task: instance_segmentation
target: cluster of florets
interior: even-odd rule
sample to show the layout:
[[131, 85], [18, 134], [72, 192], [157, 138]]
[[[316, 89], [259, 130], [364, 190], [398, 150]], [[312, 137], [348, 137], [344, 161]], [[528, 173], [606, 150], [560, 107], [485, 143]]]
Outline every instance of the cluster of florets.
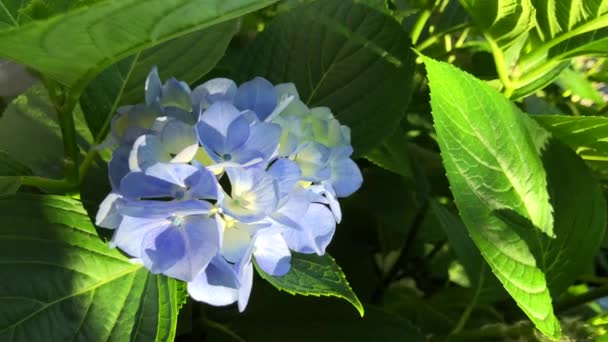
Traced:
[[290, 269], [291, 252], [324, 254], [341, 219], [341, 212], [337, 198], [348, 196], [359, 188], [362, 182], [360, 170], [351, 158], [350, 130], [337, 121], [328, 108], [309, 108], [300, 100], [293, 84], [273, 85], [263, 78], [256, 78], [239, 86], [229, 79], [213, 79], [191, 90], [186, 83], [171, 79], [162, 84], [155, 68], [148, 76], [145, 87], [145, 103], [120, 108], [113, 120], [109, 143], [115, 149], [108, 167], [112, 191], [101, 204], [97, 217], [97, 225], [115, 230], [111, 243], [156, 274], [160, 273], [187, 282], [189, 294], [196, 300], [219, 306], [237, 302], [241, 312], [247, 304], [252, 285], [254, 259], [260, 269], [273, 276], [285, 275]]

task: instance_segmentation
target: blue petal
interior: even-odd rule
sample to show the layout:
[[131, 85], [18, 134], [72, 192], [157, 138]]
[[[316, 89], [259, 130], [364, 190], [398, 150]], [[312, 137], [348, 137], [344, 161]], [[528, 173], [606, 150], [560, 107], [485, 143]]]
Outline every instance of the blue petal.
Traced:
[[112, 118], [111, 127], [112, 136], [120, 142], [127, 144], [132, 144], [139, 136], [150, 133], [150, 129], [153, 125], [154, 121], [162, 114], [158, 106], [147, 106], [139, 104], [139, 105], [121, 107], [117, 109], [117, 114]]
[[125, 216], [121, 222], [120, 226], [116, 230], [110, 243], [110, 248], [118, 247], [125, 252], [135, 258], [141, 258], [142, 244], [145, 235], [152, 231], [157, 231], [158, 234], [172, 225], [169, 220], [154, 218], [138, 218]]
[[325, 181], [320, 184], [322, 185], [314, 185], [309, 188], [310, 191], [314, 193], [320, 195], [312, 201], [329, 205], [330, 209], [334, 215], [337, 223], [341, 223], [342, 214], [340, 205], [336, 197], [335, 192], [332, 186]]
[[[157, 236], [152, 243], [144, 238], [144, 248], [146, 252], [143, 257], [144, 264], [147, 258], [157, 258], [157, 262], [155, 262], [157, 273], [162, 273], [171, 277], [186, 281], [192, 281], [209, 263], [219, 250], [220, 239], [219, 236], [219, 228], [215, 220], [204, 216], [191, 216], [184, 218], [183, 224], [179, 227], [174, 227], [170, 228], [174, 233], [170, 234], [164, 233], [165, 237]], [[181, 246], [183, 242], [183, 253], [181, 253]], [[151, 267], [151, 272], [155, 273], [153, 269]]]
[[311, 199], [307, 190], [297, 185], [285, 198], [280, 205], [280, 206], [272, 215], [273, 219], [282, 225], [289, 227], [295, 228], [299, 227], [299, 222], [306, 213], [311, 203]]
[[133, 201], [123, 201], [119, 208], [119, 214], [131, 217], [150, 218], [156, 218], [160, 219], [165, 218], [169, 218], [176, 215], [181, 216], [197, 215], [208, 214], [212, 207], [209, 202], [198, 200], [172, 201], [140, 200]]
[[232, 189], [231, 196], [225, 198], [221, 205], [225, 212], [229, 215], [243, 222], [247, 223], [257, 221], [275, 210], [278, 200], [277, 194], [278, 190], [275, 180], [271, 175], [259, 169], [253, 169], [230, 168], [226, 170], [230, 181]]
[[240, 312], [244, 311], [248, 303], [250, 296], [252, 287], [253, 277], [253, 267], [250, 261], [239, 269], [238, 279], [239, 279], [240, 286], [238, 290], [238, 307]]
[[122, 216], [119, 211], [119, 207], [125, 202], [122, 196], [116, 193], [112, 192], [103, 200], [96, 215], [95, 224], [100, 227], [111, 229], [116, 229], [120, 224], [122, 220]]
[[309, 254], [316, 253], [319, 255], [323, 255], [327, 246], [330, 242], [335, 231], [336, 223], [333, 215], [328, 208], [321, 204], [313, 203], [309, 207], [305, 215], [301, 218], [297, 229], [285, 229], [282, 233], [290, 249], [296, 252]]
[[[204, 122], [208, 125], [216, 130], [224, 136], [227, 136], [229, 127], [232, 122], [236, 119], [241, 116], [241, 112], [231, 104], [227, 102], [217, 102], [212, 105], [203, 113], [199, 119], [200, 122]], [[203, 136], [198, 138], [204, 138]]]
[[235, 104], [238, 109], [243, 110], [249, 109], [254, 111], [262, 122], [269, 116], [277, 105], [278, 97], [277, 93], [272, 84], [266, 80], [260, 77], [257, 77], [252, 80], [244, 83], [238, 88], [234, 101]]
[[148, 168], [145, 172], [146, 175], [177, 185], [184, 188], [191, 184], [195, 183], [199, 179], [200, 175], [199, 170], [194, 166], [187, 164], [177, 164], [175, 163], [161, 164], [160, 163]]
[[165, 107], [174, 107], [190, 112], [192, 109], [190, 94], [191, 92], [189, 86], [185, 83], [177, 80], [171, 77], [164, 85], [162, 89], [162, 95], [160, 100], [160, 104]]
[[281, 137], [281, 128], [278, 124], [264, 123], [258, 123], [251, 126], [249, 138], [243, 147], [249, 150], [259, 152], [264, 160], [269, 160], [276, 151]]
[[148, 75], [146, 79], [145, 86], [145, 101], [147, 105], [150, 105], [157, 101], [161, 95], [162, 91], [162, 85], [158, 74], [158, 70], [156, 66], [154, 66]]
[[231, 123], [228, 129], [228, 133], [226, 139], [225, 153], [229, 153], [242, 146], [250, 137], [250, 124], [246, 117], [240, 116]]
[[273, 276], [281, 276], [286, 274], [290, 270], [291, 254], [285, 241], [280, 232], [275, 232], [269, 233], [261, 232], [256, 235], [255, 241], [255, 245], [253, 253], [257, 263], [264, 272]]
[[186, 244], [182, 235], [177, 227], [171, 226], [166, 229], [160, 230], [157, 229], [149, 231], [144, 237], [142, 241], [142, 249], [141, 258], [145, 266], [154, 274], [162, 273], [175, 265], [179, 260], [184, 258], [186, 254]]
[[338, 197], [347, 197], [353, 193], [361, 187], [363, 180], [361, 172], [355, 162], [348, 158], [344, 158], [330, 162], [331, 176], [331, 183]]
[[224, 306], [232, 304], [238, 300], [238, 294], [239, 282], [235, 271], [232, 265], [228, 264], [222, 257], [216, 256], [207, 267], [204, 272], [199, 273], [194, 280], [188, 283], [188, 292], [193, 299], [207, 303], [216, 306]]
[[129, 158], [129, 167], [131, 171], [139, 171], [144, 170], [153, 165], [159, 163], [168, 162], [171, 158], [169, 154], [165, 149], [159, 137], [155, 135], [143, 135], [136, 140], [130, 153]]
[[213, 199], [218, 200], [220, 195], [220, 187], [218, 182], [214, 174], [208, 169], [206, 167], [195, 161], [194, 160], [193, 164], [198, 170], [199, 175], [200, 175], [196, 182], [188, 183], [187, 186], [190, 187], [190, 193], [192, 197], [202, 199]]
[[110, 181], [113, 191], [119, 191], [122, 179], [130, 172], [129, 165], [129, 160], [130, 150], [131, 150], [129, 146], [125, 145], [121, 146], [113, 152], [112, 157], [108, 165], [109, 173], [109, 177]]
[[279, 158], [274, 162], [268, 170], [268, 174], [269, 173], [276, 179], [279, 191], [279, 196], [282, 197], [286, 195], [291, 191], [301, 178], [302, 174], [300, 168], [297, 163], [289, 159]]
[[195, 88], [192, 92], [192, 99], [194, 107], [201, 106], [201, 108], [206, 108], [210, 105], [216, 102], [223, 101], [232, 103], [236, 94], [237, 88], [236, 84], [232, 80], [224, 78], [215, 78], [204, 83]]

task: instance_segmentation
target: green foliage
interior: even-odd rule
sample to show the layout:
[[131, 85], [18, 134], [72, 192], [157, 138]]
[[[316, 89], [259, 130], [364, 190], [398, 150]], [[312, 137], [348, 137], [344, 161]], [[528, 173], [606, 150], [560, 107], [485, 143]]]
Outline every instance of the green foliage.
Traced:
[[81, 104], [88, 126], [95, 135], [103, 138], [109, 126], [109, 120], [119, 106], [143, 101], [145, 80], [151, 69], [155, 66], [159, 67], [160, 76], [164, 79], [172, 77], [192, 83], [198, 80], [215, 66], [224, 53], [237, 28], [236, 22], [230, 21], [188, 34], [157, 46], [137, 53], [110, 66], [89, 83], [81, 98]]
[[[22, 26], [15, 25], [0, 31], [0, 56], [6, 57], [27, 65], [66, 85], [81, 85], [95, 76], [106, 67], [142, 49], [154, 46], [171, 39], [237, 17], [275, 2], [277, 0], [218, 0], [201, 2], [190, 0], [172, 2], [161, 0], [150, 1], [134, 0], [114, 0], [95, 3], [88, 8], [83, 7], [45, 20], [35, 21]], [[16, 23], [14, 16], [19, 10], [5, 11], [4, 15]], [[17, 1], [11, 1], [11, 8], [15, 8]], [[135, 17], [138, 21], [136, 25], [131, 25]]]
[[408, 155], [407, 146], [407, 141], [404, 133], [402, 129], [399, 128], [381, 144], [367, 154], [366, 158], [375, 164], [386, 169], [396, 173], [411, 181], [413, 178], [413, 172], [410, 159]]
[[403, 116], [410, 99], [414, 64], [414, 54], [410, 49], [407, 36], [395, 20], [364, 5], [356, 4], [349, 0], [329, 0], [305, 4], [275, 18], [257, 38], [251, 48], [244, 55], [239, 74], [242, 81], [261, 74], [273, 83], [290, 82], [295, 83], [302, 101], [310, 106], [328, 106], [339, 120], [351, 128], [355, 153], [361, 155], [375, 146], [392, 130]]
[[344, 274], [333, 258], [327, 254], [320, 256], [313, 254], [292, 254], [291, 269], [286, 275], [279, 277], [269, 276], [256, 266], [259, 274], [266, 280], [278, 289], [294, 295], [317, 296], [326, 296], [342, 298], [350, 302], [358, 311], [363, 318], [364, 312], [363, 306], [349, 285]]
[[0, 261], [3, 265], [0, 274], [5, 281], [0, 288], [0, 339], [16, 341], [94, 339], [172, 341], [175, 335], [178, 305], [184, 300], [178, 297], [178, 281], [161, 276], [153, 275], [115, 250], [110, 250], [98, 236], [86, 213], [78, 201], [58, 196], [18, 195], [0, 198], [0, 214], [3, 218], [3, 228], [0, 234]]

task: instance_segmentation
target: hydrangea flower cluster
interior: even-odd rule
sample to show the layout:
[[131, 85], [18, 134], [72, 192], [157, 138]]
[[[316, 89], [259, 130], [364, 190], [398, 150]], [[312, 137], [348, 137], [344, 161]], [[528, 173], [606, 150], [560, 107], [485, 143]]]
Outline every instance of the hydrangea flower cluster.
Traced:
[[309, 108], [300, 100], [293, 84], [274, 85], [259, 77], [238, 86], [232, 80], [221, 78], [213, 79], [191, 90], [186, 83], [171, 79], [162, 84], [155, 67], [148, 76], [145, 87], [145, 103], [121, 108], [113, 119], [108, 144], [115, 149], [109, 164], [109, 175], [112, 191], [100, 205], [96, 220], [98, 226], [115, 230], [110, 245], [119, 248], [154, 273], [160, 273], [187, 282], [189, 294], [196, 300], [219, 306], [237, 303], [241, 312], [246, 307], [252, 286], [253, 272], [252, 259], [265, 272], [274, 276], [284, 275], [290, 270], [291, 252], [324, 254], [341, 219], [341, 211], [337, 198], [348, 196], [361, 186], [362, 174], [351, 158], [350, 128], [340, 124], [328, 108]]

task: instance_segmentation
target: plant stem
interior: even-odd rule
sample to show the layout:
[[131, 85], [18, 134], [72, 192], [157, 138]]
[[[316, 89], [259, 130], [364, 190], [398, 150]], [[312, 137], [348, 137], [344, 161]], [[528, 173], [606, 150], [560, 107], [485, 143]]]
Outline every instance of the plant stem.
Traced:
[[432, 10], [428, 9], [426, 9], [421, 12], [414, 25], [411, 32], [411, 41], [414, 46], [417, 42], [426, 24], [432, 13]]
[[225, 326], [217, 322], [206, 319], [203, 320], [204, 324], [208, 327], [219, 331], [229, 336], [234, 340], [238, 342], [246, 342], [245, 339], [244, 339], [231, 330]]
[[498, 75], [500, 79], [504, 86], [504, 95], [508, 98], [510, 98], [515, 90], [515, 89], [509, 76], [509, 72], [507, 68], [506, 62], [503, 54], [496, 42], [489, 35], [485, 35], [488, 43], [491, 49], [495, 64]]
[[401, 266], [405, 261], [409, 255], [409, 252], [416, 238], [429, 207], [429, 202], [427, 198], [424, 202], [422, 206], [418, 211], [413, 221], [407, 236], [396, 260], [391, 267], [387, 274], [381, 281], [372, 295], [371, 300], [372, 303], [379, 303], [382, 299], [384, 292], [399, 272]]
[[466, 23], [460, 24], [452, 27], [444, 31], [432, 35], [426, 39], [416, 46], [416, 50], [421, 51], [426, 49], [436, 43], [440, 41], [440, 40], [444, 35], [453, 33], [462, 29], [467, 30], [470, 26]]
[[473, 297], [470, 302], [465, 309], [459, 320], [454, 328], [450, 334], [450, 336], [457, 334], [463, 330], [473, 310], [477, 304], [478, 299], [480, 294], [483, 287], [485, 276], [485, 262], [482, 262], [480, 270], [479, 277], [475, 291]]
[[556, 303], [554, 307], [556, 311], [561, 312], [565, 311], [595, 300], [608, 296], [608, 285], [604, 285], [593, 289], [584, 294], [572, 297], [566, 298]]
[[74, 184], [78, 183], [79, 175], [78, 164], [79, 152], [76, 140], [76, 136], [75, 125], [73, 115], [73, 110], [77, 101], [77, 97], [72, 96], [69, 92], [66, 96], [66, 102], [57, 108], [59, 122], [62, 134], [64, 149], [65, 177], [67, 181]]
[[35, 176], [21, 176], [22, 185], [32, 186], [40, 188], [52, 189], [59, 190], [70, 190], [75, 188], [75, 184], [71, 183], [64, 179], [59, 180]]

